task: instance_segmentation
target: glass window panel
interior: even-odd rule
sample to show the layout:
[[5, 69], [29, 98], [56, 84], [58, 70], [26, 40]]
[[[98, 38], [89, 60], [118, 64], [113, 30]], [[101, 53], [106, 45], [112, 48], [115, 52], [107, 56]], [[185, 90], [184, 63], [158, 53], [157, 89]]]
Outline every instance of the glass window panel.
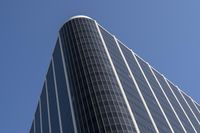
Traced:
[[40, 133], [41, 131], [40, 118], [40, 108], [39, 103], [36, 110], [35, 119], [35, 133]]
[[52, 133], [60, 133], [59, 121], [58, 114], [57, 105], [56, 98], [55, 87], [53, 75], [52, 63], [51, 61], [47, 75], [47, 89], [48, 93], [49, 105], [50, 118], [51, 122], [51, 129]]
[[63, 129], [63, 133], [72, 133], [74, 132], [73, 125], [72, 117], [70, 108], [70, 104], [69, 101], [67, 88], [65, 75], [64, 74], [64, 70], [63, 66], [61, 53], [60, 48], [59, 42], [58, 40], [53, 54], [54, 64], [56, 79], [58, 95], [59, 102], [61, 115], [62, 125]]
[[43, 133], [48, 133], [49, 131], [49, 120], [48, 116], [47, 103], [47, 98], [45, 84], [44, 85], [42, 90], [41, 99], [41, 107], [42, 121], [42, 125]]

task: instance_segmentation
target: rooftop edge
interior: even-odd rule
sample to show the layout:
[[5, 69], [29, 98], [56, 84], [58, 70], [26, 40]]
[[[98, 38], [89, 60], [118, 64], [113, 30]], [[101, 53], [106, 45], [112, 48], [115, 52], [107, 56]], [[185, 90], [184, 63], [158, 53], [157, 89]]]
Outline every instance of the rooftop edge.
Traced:
[[89, 19], [95, 21], [95, 20], [88, 16], [84, 15], [76, 15], [69, 18], [70, 19], [63, 21], [65, 22], [61, 24], [61, 27], [59, 27], [59, 30], [68, 22], [74, 19], [78, 18], [82, 18]]
[[92, 18], [84, 15], [74, 15], [76, 16], [72, 16], [68, 21], [76, 18], [85, 18], [93, 20]]

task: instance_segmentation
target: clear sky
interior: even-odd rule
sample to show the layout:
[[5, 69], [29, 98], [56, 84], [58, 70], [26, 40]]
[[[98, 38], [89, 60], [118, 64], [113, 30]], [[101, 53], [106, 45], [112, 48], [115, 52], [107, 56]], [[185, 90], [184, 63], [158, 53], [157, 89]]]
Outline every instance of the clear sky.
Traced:
[[0, 133], [26, 133], [29, 131], [44, 80], [45, 75], [49, 64], [60, 26], [70, 17], [75, 15], [82, 14], [87, 15], [95, 19], [102, 25], [154, 67], [193, 98], [200, 103], [200, 77], [200, 15], [199, 0], [110, 0], [102, 0], [98, 1], [92, 0], [42, 0], [1, 0], [0, 5]]

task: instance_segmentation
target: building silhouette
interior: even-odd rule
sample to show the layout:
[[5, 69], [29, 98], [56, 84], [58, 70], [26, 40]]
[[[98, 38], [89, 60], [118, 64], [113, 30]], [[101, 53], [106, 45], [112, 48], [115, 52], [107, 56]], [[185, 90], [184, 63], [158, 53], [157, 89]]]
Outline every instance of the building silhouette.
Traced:
[[71, 18], [61, 27], [46, 77], [33, 121], [30, 129], [30, 133], [135, 133], [133, 132], [142, 133], [200, 133], [200, 105], [176, 86], [120, 41], [113, 35], [106, 30], [94, 20], [86, 16], [75, 16]]

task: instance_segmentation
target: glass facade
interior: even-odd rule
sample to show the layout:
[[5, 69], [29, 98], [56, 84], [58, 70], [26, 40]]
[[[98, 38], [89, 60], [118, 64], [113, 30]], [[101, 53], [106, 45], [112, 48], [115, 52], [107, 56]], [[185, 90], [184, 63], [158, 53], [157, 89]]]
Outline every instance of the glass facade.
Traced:
[[46, 77], [38, 104], [29, 133], [132, 133], [136, 132], [145, 133], [183, 133], [181, 132], [195, 133], [200, 132], [200, 106], [186, 94], [181, 91], [153, 68], [146, 62], [107, 31], [94, 20], [88, 17], [82, 16], [78, 16], [71, 19], [64, 24], [60, 29], [59, 34]]
[[42, 123], [42, 132], [44, 133], [48, 133], [49, 131], [49, 121], [48, 112], [47, 101], [46, 86], [46, 82], [43, 87], [40, 99], [41, 101], [41, 109]]
[[[146, 76], [150, 84], [152, 89], [155, 94], [155, 95], [157, 98], [166, 116], [170, 123], [173, 123], [169, 125], [173, 126], [172, 127], [175, 133], [176, 132], [184, 132], [181, 126], [175, 116], [172, 109], [169, 104], [161, 88], [153, 75], [153, 73], [152, 73], [150, 68], [147, 63], [142, 60], [141, 59], [137, 57], [138, 61], [139, 62], [142, 69], [143, 69], [144, 73]], [[163, 121], [164, 129], [168, 125], [165, 120], [164, 123]], [[169, 131], [164, 131], [166, 132], [170, 132], [169, 129], [166, 129]], [[163, 126], [159, 125], [162, 127], [163, 127]], [[159, 117], [158, 119], [160, 119]]]
[[200, 116], [198, 110], [195, 106], [191, 98], [183, 92], [180, 92], [183, 96], [189, 105], [195, 116], [198, 121], [198, 124], [200, 120]]
[[47, 89], [49, 110], [49, 114], [50, 118], [49, 116], [51, 123], [50, 121], [51, 132], [54, 133], [60, 133], [59, 118], [58, 114], [58, 110], [56, 98], [55, 85], [54, 81], [53, 74], [52, 62], [51, 61], [48, 72], [47, 73], [47, 79], [46, 77], [47, 84]]
[[181, 121], [187, 132], [192, 133], [194, 132], [194, 130], [191, 125], [183, 111], [179, 104], [174, 95], [170, 89], [169, 86], [165, 80], [163, 76], [162, 76], [156, 72], [155, 73], [155, 74], [157, 77], [159, 81], [160, 82], [162, 87], [170, 101], [175, 111], [176, 111], [178, 116]]
[[62, 59], [61, 51], [59, 42], [58, 40], [53, 54], [54, 67], [55, 75], [56, 76], [54, 76], [56, 80], [56, 84], [58, 96], [59, 105], [60, 109], [60, 113], [62, 126], [63, 133], [73, 133], [74, 131], [72, 120], [72, 116], [68, 114], [71, 114], [70, 104], [69, 102], [67, 90], [66, 78], [65, 77], [63, 64]]
[[40, 121], [41, 123], [40, 118], [40, 108], [39, 104], [38, 104], [35, 115], [35, 133], [41, 133], [41, 124]]
[[200, 114], [200, 105], [198, 103], [194, 102], [199, 112]]
[[[100, 30], [106, 45], [108, 49], [108, 51], [111, 57], [113, 63], [115, 67], [120, 80], [123, 87], [124, 88], [129, 86], [126, 85], [130, 82], [126, 81], [126, 80], [128, 77], [127, 73], [128, 71], [120, 54], [120, 52], [113, 37], [100, 27]], [[128, 113], [120, 119], [123, 119], [120, 121], [124, 121], [131, 126], [133, 123], [131, 119], [126, 119], [130, 117], [130, 115], [127, 110], [126, 112]], [[123, 103], [121, 102], [119, 102], [124, 100], [122, 100], [118, 101], [118, 102], [122, 103], [119, 105], [123, 104], [123, 106], [127, 106]], [[119, 97], [118, 99], [124, 99]]]
[[81, 19], [74, 19], [65, 24], [60, 31], [61, 38], [63, 49], [66, 59], [66, 67], [70, 81], [69, 80], [70, 86], [71, 94], [73, 98], [73, 103], [76, 121], [77, 128], [78, 132], [86, 133], [111, 132], [135, 132], [135, 129], [129, 114], [123, 98], [121, 92], [110, 63], [108, 58], [102, 41], [99, 34], [96, 26], [95, 21], [83, 18]]
[[[144, 89], [142, 92], [144, 93], [143, 95], [146, 100], [145, 100], [149, 108], [155, 122], [157, 126], [159, 131], [162, 132], [171, 132], [171, 131], [168, 124], [167, 123], [166, 119], [164, 117], [163, 113], [161, 112], [161, 108], [159, 108], [158, 103], [156, 101], [155, 97], [152, 92], [156, 93], [160, 93], [159, 92], [156, 87], [159, 87], [154, 85], [156, 84], [155, 80], [153, 80], [153, 75], [151, 75], [149, 68], [148, 70], [148, 65], [141, 59], [136, 55], [136, 60], [137, 60], [139, 65], [140, 65], [142, 70], [143, 70], [145, 77], [146, 75], [147, 80], [145, 82], [145, 78], [141, 76], [143, 74], [137, 75], [141, 77], [141, 80], [138, 80], [137, 84], [138, 83], [141, 89], [141, 90]], [[136, 71], [140, 71], [139, 68], [135, 68], [137, 69]], [[151, 83], [150, 84], [149, 86], [147, 82]], [[152, 89], [154, 91], [151, 91], [151, 87]], [[145, 94], [145, 90], [146, 90], [146, 92], [147, 94]], [[134, 71], [133, 71], [134, 74], [136, 72]], [[138, 79], [140, 78], [136, 78], [136, 80]], [[143, 85], [140, 85], [141, 84]]]
[[150, 74], [155, 74], [155, 76], [151, 77], [152, 81], [154, 80], [154, 83], [151, 83], [152, 87], [155, 91], [154, 91], [164, 111], [175, 133], [176, 132], [184, 132], [184, 130], [181, 125], [177, 117], [176, 116], [175, 112], [173, 110], [173, 106], [171, 106], [169, 100], [168, 102], [166, 94], [163, 89], [164, 88], [160, 88], [165, 86], [162, 83], [162, 86], [160, 81], [160, 86], [158, 86], [158, 82], [155, 82], [156, 78], [156, 74], [158, 77], [162, 75], [159, 75], [159, 73], [157, 73], [152, 67], [151, 70], [152, 68], [152, 73]]
[[198, 122], [197, 121], [189, 108], [181, 95], [177, 87], [172, 84], [173, 83], [168, 82], [172, 90], [175, 94], [180, 103], [184, 110], [186, 114], [189, 118], [188, 118], [191, 122], [191, 126], [192, 124], [195, 128], [197, 132], [200, 132], [200, 126]]
[[[126, 75], [130, 77], [129, 81], [127, 80], [128, 83], [132, 85], [129, 85], [129, 88], [125, 87], [124, 89], [126, 93], [128, 99], [132, 109], [132, 111], [135, 116], [136, 121], [138, 124], [139, 128], [141, 132], [155, 132], [155, 130], [149, 116], [142, 100], [140, 97], [139, 93], [129, 73]], [[130, 68], [131, 69], [133, 65], [132, 58], [132, 52], [122, 44], [123, 43], [118, 42], [121, 49], [128, 64]]]

